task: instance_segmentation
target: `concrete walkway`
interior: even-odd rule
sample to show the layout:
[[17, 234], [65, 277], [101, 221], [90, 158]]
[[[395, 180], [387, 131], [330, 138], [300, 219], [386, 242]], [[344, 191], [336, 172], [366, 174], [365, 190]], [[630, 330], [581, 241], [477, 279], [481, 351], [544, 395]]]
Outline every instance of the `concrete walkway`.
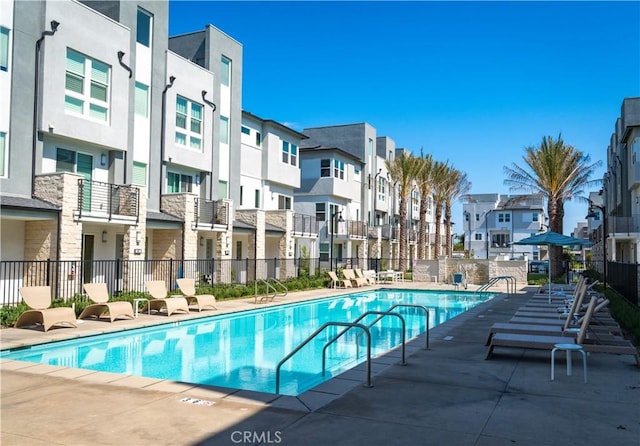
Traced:
[[[373, 388], [362, 387], [364, 373], [361, 366], [296, 398], [199, 386], [189, 384], [4, 360], [0, 363], [1, 391], [1, 445], [197, 445], [278, 444], [290, 446], [455, 445], [640, 445], [640, 374], [633, 357], [591, 353], [588, 358], [589, 383], [584, 385], [577, 357], [573, 376], [566, 377], [564, 355], [557, 356], [556, 381], [550, 381], [550, 352], [496, 348], [492, 360], [485, 360], [487, 331], [493, 322], [506, 321], [532, 294], [522, 291], [513, 296], [502, 295], [431, 330], [430, 349], [425, 351], [423, 337], [411, 342], [407, 366], [399, 365], [399, 351], [394, 351], [375, 360]], [[77, 336], [75, 329], [59, 329], [46, 334], [29, 330], [2, 329], [2, 348], [48, 338]], [[90, 332], [156, 323], [163, 317], [143, 315], [137, 321], [116, 323], [88, 322], [77, 331]], [[290, 294], [286, 299], [314, 298], [344, 291], [320, 291]], [[221, 311], [237, 311], [253, 304], [240, 301], [220, 303]], [[410, 287], [421, 287], [425, 284], [406, 284]]]

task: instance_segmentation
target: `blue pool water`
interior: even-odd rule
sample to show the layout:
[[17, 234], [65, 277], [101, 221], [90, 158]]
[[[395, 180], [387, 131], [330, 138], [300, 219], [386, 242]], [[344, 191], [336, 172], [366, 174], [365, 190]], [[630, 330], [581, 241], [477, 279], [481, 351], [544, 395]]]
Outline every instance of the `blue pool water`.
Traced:
[[[73, 340], [50, 343], [0, 354], [2, 358], [147, 377], [265, 392], [275, 393], [276, 367], [281, 360], [324, 323], [330, 321], [351, 322], [367, 311], [385, 311], [397, 303], [423, 305], [429, 309], [429, 329], [491, 298], [491, 294], [483, 293], [398, 290], [377, 290], [337, 297], [173, 323]], [[344, 328], [331, 326], [281, 366], [280, 394], [297, 395], [366, 360], [366, 339], [355, 329], [350, 330], [327, 349], [327, 373], [322, 377], [322, 349]], [[385, 317], [371, 327], [372, 355], [382, 353], [401, 344], [401, 324], [398, 317]], [[415, 308], [394, 309], [406, 319], [406, 340], [425, 332], [425, 313]], [[369, 324], [378, 317], [371, 314], [360, 323]]]

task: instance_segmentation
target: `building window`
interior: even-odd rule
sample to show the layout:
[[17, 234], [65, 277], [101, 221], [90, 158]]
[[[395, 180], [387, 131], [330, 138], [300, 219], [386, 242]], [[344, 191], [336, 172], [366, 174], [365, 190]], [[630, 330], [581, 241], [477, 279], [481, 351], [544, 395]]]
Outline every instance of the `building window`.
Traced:
[[329, 177], [331, 174], [330, 165], [331, 167], [331, 160], [329, 159], [322, 159], [320, 163], [321, 165], [321, 169], [320, 176], [323, 177]]
[[511, 220], [511, 215], [508, 213], [498, 213], [498, 222], [501, 223], [509, 223]]
[[482, 239], [482, 233], [476, 233], [475, 236], [475, 240], [477, 241], [481, 241]]
[[5, 177], [6, 175], [6, 153], [7, 155], [6, 146], [6, 132], [0, 132], [0, 177]]
[[136, 115], [147, 118], [148, 117], [149, 103], [149, 87], [146, 85], [139, 82], [135, 82], [135, 111]]
[[200, 103], [193, 102], [181, 96], [177, 96], [176, 101], [176, 129], [175, 140], [176, 144], [200, 150], [202, 147], [202, 118], [203, 107]]
[[147, 47], [150, 47], [151, 41], [152, 18], [150, 14], [143, 10], [138, 7], [137, 14], [136, 37], [136, 41], [141, 44]]
[[510, 244], [510, 234], [503, 234], [497, 233], [499, 234], [493, 234], [492, 237], [492, 246], [498, 248], [507, 248]]
[[334, 160], [334, 176], [335, 178], [344, 179], [344, 162], [338, 160]]
[[220, 143], [225, 144], [229, 144], [229, 118], [228, 118], [224, 116], [220, 116]]
[[220, 180], [218, 184], [218, 196], [220, 199], [224, 199], [228, 198], [228, 183], [229, 182]]
[[481, 214], [477, 213], [475, 215], [475, 220], [478, 221], [480, 220], [480, 215]]
[[469, 213], [465, 211], [464, 214], [465, 221], [468, 222], [469, 220]]
[[532, 221], [534, 222], [538, 222], [539, 220], [539, 214], [537, 213], [533, 213], [532, 216]]
[[254, 199], [254, 207], [257, 209], [261, 208], [260, 207], [260, 190], [258, 189], [255, 190]]
[[290, 210], [291, 208], [291, 197], [284, 195], [279, 195], [278, 198], [278, 209], [283, 210]]
[[109, 98], [110, 66], [85, 56], [71, 49], [67, 49], [66, 60], [65, 95], [65, 111], [98, 120], [106, 122], [108, 118]]
[[0, 71], [8, 71], [9, 55], [9, 29], [4, 27], [0, 27]]
[[256, 132], [256, 146], [260, 147], [261, 145], [262, 140], [261, 138], [261, 134], [260, 132]]
[[320, 261], [328, 261], [329, 259], [329, 243], [320, 243], [319, 246], [319, 255]]
[[221, 59], [221, 70], [220, 74], [221, 84], [225, 86], [229, 86], [230, 84], [231, 61], [231, 60], [224, 56], [222, 56]]
[[282, 143], [282, 162], [296, 166], [297, 164], [297, 146], [288, 142], [283, 140]]
[[386, 199], [386, 181], [383, 177], [378, 177], [378, 201], [384, 202]]
[[243, 205], [243, 186], [240, 186], [240, 205]]
[[139, 162], [133, 161], [132, 178], [132, 183], [137, 185], [141, 185], [145, 186], [147, 183], [147, 164]]
[[241, 133], [248, 135], [250, 135], [251, 132], [249, 128], [244, 126], [242, 126], [241, 129]]
[[57, 148], [56, 157], [56, 172], [75, 172], [76, 152], [60, 148]]
[[171, 172], [167, 172], [168, 186], [168, 193], [179, 193], [192, 192], [192, 188], [193, 178], [191, 175], [187, 175]]
[[316, 221], [320, 222], [324, 222], [326, 219], [326, 204], [324, 203], [316, 203], [315, 205], [316, 211], [315, 209], [316, 215]]

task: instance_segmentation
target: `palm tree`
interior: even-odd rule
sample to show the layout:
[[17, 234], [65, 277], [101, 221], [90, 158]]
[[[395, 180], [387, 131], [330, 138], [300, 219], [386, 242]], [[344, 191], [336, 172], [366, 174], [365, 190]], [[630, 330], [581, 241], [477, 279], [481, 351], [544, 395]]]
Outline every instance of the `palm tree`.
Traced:
[[[504, 171], [508, 177], [504, 182], [513, 190], [526, 190], [530, 192], [543, 194], [547, 200], [547, 208], [550, 230], [559, 233], [563, 233], [564, 202], [574, 199], [586, 201], [585, 189], [600, 185], [602, 180], [591, 180], [595, 170], [601, 165], [601, 161], [591, 163], [590, 156], [565, 143], [560, 134], [556, 140], [550, 136], [543, 137], [540, 145], [536, 147], [532, 146], [526, 147], [523, 160], [527, 167], [521, 167], [512, 162], [511, 167], [505, 166]], [[562, 247], [552, 247], [551, 252], [552, 277], [556, 277], [562, 274]]]
[[447, 191], [446, 182], [450, 168], [448, 161], [444, 162], [436, 161], [433, 166], [433, 176], [432, 174], [433, 184], [434, 217], [434, 222], [436, 226], [435, 231], [434, 258], [439, 259], [442, 244], [441, 241], [441, 223], [444, 203]]
[[391, 161], [386, 159], [385, 163], [390, 177], [399, 186], [400, 200], [399, 208], [400, 220], [400, 235], [399, 268], [400, 271], [405, 271], [407, 258], [406, 248], [407, 244], [406, 224], [407, 210], [407, 199], [413, 185], [414, 179], [418, 177], [423, 166], [420, 159], [406, 153], [402, 153]]
[[433, 185], [432, 175], [433, 177], [434, 160], [430, 154], [424, 155], [421, 152], [421, 161], [423, 165], [420, 174], [416, 180], [420, 190], [420, 204], [418, 250], [418, 259], [425, 259], [427, 230], [426, 216], [429, 199], [432, 193]]
[[451, 218], [451, 212], [452, 202], [462, 195], [467, 193], [471, 188], [471, 184], [468, 179], [467, 174], [452, 167], [450, 167], [445, 187], [446, 191], [444, 198], [444, 217], [446, 236], [446, 247], [445, 251], [448, 255], [452, 255], [451, 236], [452, 225]]

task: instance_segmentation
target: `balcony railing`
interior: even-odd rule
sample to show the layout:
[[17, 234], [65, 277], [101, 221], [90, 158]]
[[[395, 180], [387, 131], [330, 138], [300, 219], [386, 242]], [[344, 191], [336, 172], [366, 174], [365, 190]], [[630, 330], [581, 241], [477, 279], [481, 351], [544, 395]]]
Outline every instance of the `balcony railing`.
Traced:
[[218, 225], [222, 225], [227, 226], [229, 223], [229, 207], [227, 201], [221, 200], [214, 201], [195, 198], [195, 218], [196, 226], [209, 225], [213, 226]]
[[367, 237], [367, 226], [366, 222], [362, 221], [350, 220], [346, 222], [347, 230], [347, 235], [351, 238], [363, 238], [363, 239]]
[[120, 217], [135, 218], [136, 224], [139, 220], [139, 205], [140, 193], [137, 187], [126, 185], [120, 185], [82, 179], [78, 179], [78, 208], [77, 210], [79, 219], [87, 215], [95, 217], [103, 217], [110, 220], [116, 217]]
[[293, 229], [294, 233], [299, 234], [306, 235], [317, 235], [319, 232], [319, 223], [315, 216], [300, 214], [294, 214], [294, 225]]
[[399, 228], [395, 226], [387, 224], [388, 225], [383, 225], [381, 231], [381, 235], [382, 239], [388, 240], [395, 241], [399, 240]]

